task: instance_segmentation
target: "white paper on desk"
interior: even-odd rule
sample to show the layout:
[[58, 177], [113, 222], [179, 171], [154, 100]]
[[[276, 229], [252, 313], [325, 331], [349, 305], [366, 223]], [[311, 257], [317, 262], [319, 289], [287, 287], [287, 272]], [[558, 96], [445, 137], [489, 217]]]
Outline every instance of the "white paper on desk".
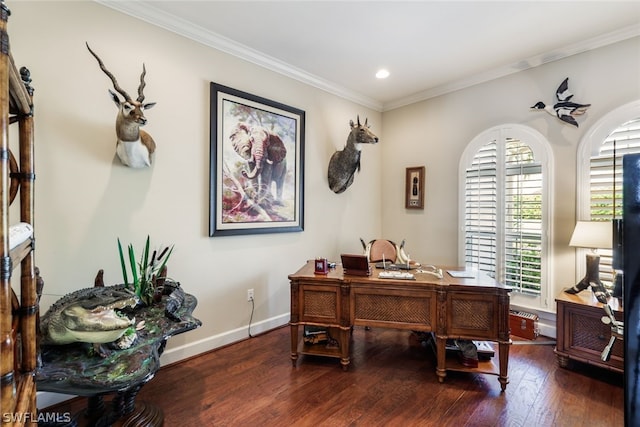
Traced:
[[455, 278], [474, 278], [476, 277], [476, 273], [474, 271], [470, 271], [462, 270], [463, 271], [457, 270], [447, 270], [448, 274]]

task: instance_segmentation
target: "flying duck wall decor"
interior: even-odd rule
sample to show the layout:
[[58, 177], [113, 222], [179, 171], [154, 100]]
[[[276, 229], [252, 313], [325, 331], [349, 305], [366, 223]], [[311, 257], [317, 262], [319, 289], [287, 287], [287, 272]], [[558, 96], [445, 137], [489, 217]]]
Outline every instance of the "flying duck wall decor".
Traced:
[[538, 101], [531, 109], [543, 110], [565, 122], [578, 127], [578, 124], [575, 118], [575, 116], [583, 115], [591, 104], [580, 104], [571, 101], [573, 94], [568, 89], [568, 76], [556, 90], [556, 96], [557, 102], [552, 106]]

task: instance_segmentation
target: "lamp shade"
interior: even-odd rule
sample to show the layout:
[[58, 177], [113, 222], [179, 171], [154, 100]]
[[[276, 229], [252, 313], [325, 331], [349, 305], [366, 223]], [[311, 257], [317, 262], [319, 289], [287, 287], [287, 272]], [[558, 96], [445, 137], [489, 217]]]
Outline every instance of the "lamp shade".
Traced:
[[612, 232], [612, 224], [608, 221], [578, 221], [573, 232], [569, 245], [573, 247], [579, 247], [595, 249], [608, 249], [612, 248], [613, 233]]

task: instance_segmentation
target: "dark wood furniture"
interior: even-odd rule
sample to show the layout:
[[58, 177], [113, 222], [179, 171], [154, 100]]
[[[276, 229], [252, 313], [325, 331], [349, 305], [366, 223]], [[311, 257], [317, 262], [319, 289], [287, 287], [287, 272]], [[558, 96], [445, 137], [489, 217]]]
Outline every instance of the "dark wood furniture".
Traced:
[[[325, 275], [314, 274], [314, 263], [310, 261], [290, 277], [291, 289], [291, 359], [295, 367], [299, 354], [319, 355], [338, 358], [345, 371], [350, 363], [350, 334], [353, 326], [363, 326], [404, 329], [434, 333], [437, 347], [437, 376], [442, 383], [448, 370], [489, 373], [498, 376], [503, 391], [508, 382], [508, 359], [510, 342], [509, 327], [509, 295], [510, 289], [483, 275], [476, 278], [454, 278], [445, 271], [442, 280], [431, 274], [414, 271], [416, 280], [381, 279], [377, 277], [381, 270], [375, 268], [369, 277], [345, 275], [340, 265]], [[498, 366], [492, 361], [480, 361], [478, 368], [470, 368], [463, 365], [455, 358], [448, 358], [445, 348], [447, 339], [465, 339], [495, 341], [498, 346]], [[329, 327], [330, 334], [337, 342], [336, 346], [313, 345], [305, 343], [301, 338], [300, 326], [307, 325]]]
[[[601, 320], [606, 314], [603, 308], [603, 304], [599, 303], [591, 291], [587, 289], [578, 294], [569, 294], [563, 291], [556, 297], [557, 311], [557, 346], [555, 350], [559, 365], [566, 368], [570, 365], [570, 361], [578, 361], [622, 373], [624, 368], [624, 361], [623, 357], [624, 345], [623, 340], [618, 340], [614, 343], [609, 361], [603, 361], [601, 357], [603, 350], [608, 344], [611, 337], [611, 326], [603, 323]], [[610, 298], [609, 303], [617, 320], [623, 321], [623, 309], [617, 298]]]
[[[10, 44], [7, 32], [8, 9], [4, 2], [0, 1], [0, 95], [0, 307], [0, 362], [1, 402], [3, 421], [16, 426], [36, 423], [36, 389], [33, 377], [37, 359], [36, 330], [38, 307], [37, 283], [34, 262], [34, 238], [32, 237], [12, 249], [9, 244], [9, 228], [12, 223], [23, 222], [33, 225], [34, 213], [34, 147], [32, 89], [27, 85], [30, 81], [28, 69], [17, 71], [9, 48]], [[9, 142], [9, 126], [12, 122], [18, 124], [17, 157], [12, 154]], [[19, 192], [19, 214], [9, 218], [10, 205]], [[11, 286], [13, 270], [19, 267], [19, 280], [14, 281], [21, 289], [15, 293]]]

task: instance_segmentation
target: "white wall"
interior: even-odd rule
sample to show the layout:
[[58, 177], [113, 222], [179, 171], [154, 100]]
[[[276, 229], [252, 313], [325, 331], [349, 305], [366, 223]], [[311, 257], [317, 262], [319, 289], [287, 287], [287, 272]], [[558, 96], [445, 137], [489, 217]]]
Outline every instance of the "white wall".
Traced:
[[[12, 50], [17, 66], [28, 65], [35, 89], [36, 157], [36, 260], [45, 281], [44, 308], [69, 291], [92, 286], [97, 271], [104, 268], [107, 285], [122, 282], [116, 239], [141, 249], [148, 234], [156, 244], [175, 244], [175, 249], [169, 263], [169, 275], [181, 282], [186, 291], [197, 296], [199, 303], [194, 315], [204, 323], [201, 329], [172, 338], [163, 357], [164, 364], [246, 337], [251, 305], [246, 300], [246, 289], [256, 289], [252, 333], [289, 322], [289, 283], [287, 277], [310, 259], [321, 255], [335, 260], [341, 252], [361, 252], [360, 237], [369, 238], [380, 235], [381, 144], [364, 148], [361, 172], [347, 191], [339, 196], [329, 190], [326, 175], [330, 155], [345, 144], [351, 119], [368, 117], [374, 133], [381, 134], [381, 114], [212, 49], [91, 2], [7, 2], [12, 13], [8, 25]], [[209, 84], [213, 81], [306, 111], [305, 232], [209, 238]], [[146, 113], [148, 124], [146, 129], [158, 143], [153, 167], [139, 171], [123, 167], [115, 157], [115, 108], [107, 92], [112, 86], [84, 45], [87, 40], [126, 91], [135, 95], [143, 61], [147, 69], [145, 100], [158, 104]]]
[[[543, 134], [551, 144], [554, 158], [553, 237], [553, 269], [551, 273], [551, 298], [547, 301], [548, 311], [555, 312], [554, 296], [564, 288], [577, 283], [575, 251], [568, 244], [576, 219], [576, 152], [581, 139], [600, 118], [621, 105], [640, 99], [640, 37], [585, 53], [412, 105], [383, 113], [383, 154], [385, 161], [383, 187], [386, 201], [382, 205], [384, 235], [408, 237], [407, 248], [414, 257], [423, 262], [456, 265], [458, 258], [458, 168], [460, 157], [466, 146], [476, 135], [496, 125], [514, 123], [529, 126]], [[574, 101], [593, 104], [587, 113], [578, 119], [579, 128], [568, 125], [542, 111], [529, 110], [537, 101], [552, 102], [557, 87], [565, 77], [569, 77], [569, 86], [574, 95]], [[424, 211], [409, 211], [404, 209], [404, 181], [405, 167], [425, 165], [427, 185]], [[583, 263], [584, 257], [576, 261]]]

